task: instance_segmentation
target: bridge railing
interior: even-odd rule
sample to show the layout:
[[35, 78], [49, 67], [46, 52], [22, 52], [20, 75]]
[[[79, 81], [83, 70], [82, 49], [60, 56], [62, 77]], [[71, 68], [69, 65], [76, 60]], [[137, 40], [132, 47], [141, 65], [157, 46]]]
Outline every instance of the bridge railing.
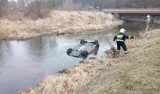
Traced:
[[102, 11], [106, 13], [160, 13], [160, 9], [103, 9]]

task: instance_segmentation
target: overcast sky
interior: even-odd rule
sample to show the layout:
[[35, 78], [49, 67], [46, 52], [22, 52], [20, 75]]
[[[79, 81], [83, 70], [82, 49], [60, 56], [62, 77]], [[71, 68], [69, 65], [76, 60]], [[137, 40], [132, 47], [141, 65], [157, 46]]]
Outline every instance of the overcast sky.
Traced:
[[10, 1], [18, 1], [16, 0], [7, 0]]

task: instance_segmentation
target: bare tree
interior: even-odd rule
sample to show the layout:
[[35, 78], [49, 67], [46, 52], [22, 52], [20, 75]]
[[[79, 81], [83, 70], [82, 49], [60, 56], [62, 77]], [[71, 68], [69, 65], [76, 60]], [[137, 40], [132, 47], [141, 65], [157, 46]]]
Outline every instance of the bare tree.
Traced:
[[41, 13], [40, 1], [36, 0], [31, 0], [31, 3], [30, 1], [27, 7], [28, 10], [26, 14], [25, 12], [25, 16], [30, 16], [34, 19], [43, 18], [42, 14]]
[[41, 10], [40, 3], [38, 0], [36, 0], [34, 12], [36, 15], [36, 17], [38, 17], [42, 18]]
[[63, 3], [64, 9], [68, 10], [72, 10], [73, 6], [73, 0], [65, 0], [64, 5]]
[[0, 16], [6, 13], [7, 12], [8, 0], [0, 0]]
[[26, 10], [25, 9], [25, 0], [17, 0], [19, 10], [22, 11]]

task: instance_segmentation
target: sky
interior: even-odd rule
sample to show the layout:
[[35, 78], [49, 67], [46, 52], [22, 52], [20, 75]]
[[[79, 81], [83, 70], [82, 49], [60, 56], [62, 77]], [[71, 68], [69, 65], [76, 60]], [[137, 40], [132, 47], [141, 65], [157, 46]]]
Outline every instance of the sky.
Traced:
[[18, 1], [16, 0], [8, 0], [9, 2], [12, 1]]

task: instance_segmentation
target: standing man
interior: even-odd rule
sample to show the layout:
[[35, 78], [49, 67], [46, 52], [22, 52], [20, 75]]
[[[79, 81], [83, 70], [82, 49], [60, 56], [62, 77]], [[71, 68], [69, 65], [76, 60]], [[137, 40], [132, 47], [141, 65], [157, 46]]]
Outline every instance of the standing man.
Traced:
[[127, 48], [125, 42], [126, 39], [133, 38], [133, 36], [129, 36], [125, 34], [125, 31], [127, 31], [123, 28], [121, 28], [119, 33], [116, 35], [114, 37], [113, 41], [116, 41], [117, 45], [117, 51], [120, 52], [121, 46], [125, 52], [123, 53], [127, 54]]

